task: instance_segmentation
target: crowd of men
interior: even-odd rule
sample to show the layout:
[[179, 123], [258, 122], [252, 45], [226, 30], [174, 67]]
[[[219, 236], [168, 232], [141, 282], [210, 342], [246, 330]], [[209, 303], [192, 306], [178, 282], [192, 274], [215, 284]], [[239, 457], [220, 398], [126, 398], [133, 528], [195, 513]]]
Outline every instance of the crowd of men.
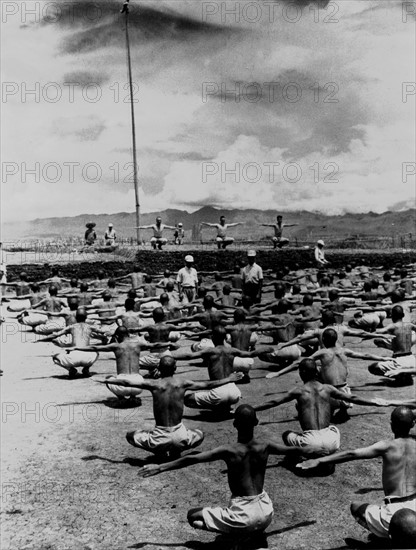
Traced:
[[[61, 348], [58, 353], [51, 353], [51, 364], [66, 370], [70, 378], [87, 377], [102, 351], [114, 354], [115, 373], [101, 381], [118, 400], [120, 405], [139, 406], [143, 390], [152, 394], [155, 426], [150, 432], [139, 429], [126, 434], [128, 444], [154, 454], [157, 460], [139, 470], [146, 477], [196, 464], [221, 460], [227, 464], [231, 503], [225, 507], [193, 507], [187, 515], [192, 527], [228, 535], [237, 540], [262, 540], [273, 516], [273, 503], [263, 486], [269, 455], [285, 455], [294, 475], [332, 475], [335, 464], [364, 459], [381, 458], [381, 476], [385, 497], [382, 503], [351, 503], [351, 513], [361, 526], [380, 539], [390, 539], [393, 548], [416, 548], [416, 440], [411, 432], [415, 422], [416, 399], [394, 401], [382, 400], [376, 393], [369, 399], [351, 393], [348, 364], [355, 359], [368, 361], [368, 378], [399, 387], [412, 386], [416, 369], [416, 359], [412, 349], [416, 342], [416, 325], [414, 321], [416, 269], [414, 265], [387, 269], [347, 265], [335, 271], [321, 254], [315, 268], [291, 270], [281, 264], [275, 271], [261, 269], [255, 250], [248, 250], [246, 261], [231, 272], [198, 273], [191, 254], [184, 257], [184, 266], [174, 273], [167, 269], [159, 277], [145, 272], [138, 264], [130, 274], [115, 277], [100, 271], [95, 280], [64, 279], [56, 267], [44, 281], [29, 281], [26, 272], [15, 282], [2, 284], [7, 316], [16, 316], [22, 327], [39, 335], [35, 342], [52, 342]], [[395, 407], [391, 415], [391, 438], [386, 426], [386, 439], [357, 449], [339, 452], [341, 444], [349, 446], [336, 424], [349, 419], [350, 407], [357, 406]], [[233, 417], [237, 440], [200, 453], [192, 450], [204, 442], [204, 429], [189, 429], [183, 422], [184, 407], [209, 411], [213, 421]], [[298, 412], [299, 430], [283, 432], [281, 442], [256, 438], [257, 413], [295, 400]], [[277, 378], [297, 369], [302, 383], [274, 400], [250, 404], [250, 373], [260, 364], [268, 368], [267, 379]], [[179, 363], [194, 361], [208, 373], [208, 381], [192, 380], [176, 374]], [[362, 353], [346, 347], [346, 338], [359, 338], [374, 348], [372, 353]], [[224, 218], [217, 227], [219, 248], [227, 247]], [[279, 219], [275, 227], [276, 246], [284, 246]], [[153, 243], [156, 249], [161, 242], [161, 232]], [[155, 225], [153, 231], [162, 231], [164, 227]], [[238, 405], [243, 393], [245, 405]]]

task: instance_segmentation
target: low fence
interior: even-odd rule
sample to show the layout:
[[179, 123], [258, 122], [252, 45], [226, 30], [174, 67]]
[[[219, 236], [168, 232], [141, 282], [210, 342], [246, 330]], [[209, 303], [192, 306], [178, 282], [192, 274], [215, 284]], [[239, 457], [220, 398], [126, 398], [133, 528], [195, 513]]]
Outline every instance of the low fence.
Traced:
[[[125, 237], [117, 239], [117, 248], [111, 247], [106, 247], [104, 239], [97, 239], [93, 247], [85, 247], [84, 239], [77, 237], [68, 237], [70, 238], [53, 240], [49, 239], [8, 241], [3, 243], [3, 249], [10, 252], [31, 252], [39, 254], [51, 254], [55, 253], [72, 254], [83, 252], [116, 252], [131, 248], [137, 248], [136, 237]], [[416, 249], [416, 235], [409, 233], [407, 234], [396, 234], [391, 236], [369, 235], [355, 235], [339, 236], [322, 234], [319, 238], [325, 241], [326, 248], [339, 249], [385, 250], [390, 249]], [[261, 238], [249, 236], [241, 240], [236, 238], [231, 247], [238, 250], [249, 247], [260, 249], [266, 249], [273, 246], [271, 237], [265, 237]], [[197, 240], [184, 239], [183, 245], [174, 245], [173, 241], [168, 241], [167, 246], [181, 246], [185, 248], [208, 250], [216, 247], [216, 238], [202, 239]], [[315, 246], [318, 237], [308, 237], [304, 238], [292, 237], [288, 246], [296, 248], [310, 248]], [[142, 241], [140, 246], [144, 249], [151, 248], [150, 240]]]

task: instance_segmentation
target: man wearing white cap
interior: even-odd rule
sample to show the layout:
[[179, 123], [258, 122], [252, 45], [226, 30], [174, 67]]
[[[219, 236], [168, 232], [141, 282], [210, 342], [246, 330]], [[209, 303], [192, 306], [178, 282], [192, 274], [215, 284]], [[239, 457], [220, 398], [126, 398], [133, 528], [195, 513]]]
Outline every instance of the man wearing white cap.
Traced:
[[318, 266], [320, 267], [324, 266], [329, 263], [325, 258], [324, 251], [323, 249], [325, 244], [323, 240], [318, 240], [316, 245], [314, 255], [315, 253], [315, 259]]
[[177, 277], [177, 281], [180, 299], [185, 303], [189, 303], [193, 301], [196, 297], [197, 290], [198, 284], [198, 277], [196, 269], [193, 267], [194, 259], [190, 254], [185, 257], [185, 267], [181, 268], [178, 272]]
[[253, 303], [260, 303], [263, 283], [263, 272], [261, 267], [255, 262], [256, 256], [256, 250], [248, 250], [247, 255], [248, 264], [242, 269], [243, 294], [250, 297], [253, 301]]
[[185, 232], [183, 228], [183, 224], [182, 223], [178, 223], [176, 228], [174, 232], [174, 244], [181, 245], [183, 240], [185, 236]]
[[116, 237], [116, 233], [114, 229], [113, 228], [113, 224], [109, 222], [107, 231], [105, 233], [105, 245], [108, 246], [114, 246], [115, 244]]

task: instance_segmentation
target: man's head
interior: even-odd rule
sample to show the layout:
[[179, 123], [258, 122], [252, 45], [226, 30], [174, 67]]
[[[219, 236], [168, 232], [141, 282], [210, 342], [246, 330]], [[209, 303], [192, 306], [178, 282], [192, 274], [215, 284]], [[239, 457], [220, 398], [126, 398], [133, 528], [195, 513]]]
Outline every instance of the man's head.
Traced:
[[88, 283], [82, 282], [80, 285], [80, 289], [81, 293], [86, 293], [88, 290]]
[[48, 290], [49, 294], [49, 295], [54, 297], [57, 296], [58, 288], [54, 285], [50, 285]]
[[325, 347], [327, 348], [331, 348], [335, 347], [337, 340], [337, 333], [334, 329], [330, 328], [327, 328], [323, 331], [322, 336], [322, 341]]
[[23, 271], [24, 272], [21, 272], [19, 276], [21, 281], [22, 281], [26, 282], [28, 278], [27, 273]]
[[329, 300], [332, 302], [337, 300], [339, 296], [338, 290], [334, 289], [330, 289], [332, 290], [329, 290], [328, 295]]
[[171, 271], [168, 269], [167, 268], [164, 272], [164, 278], [169, 278], [171, 275]]
[[379, 281], [377, 279], [373, 278], [372, 280], [371, 278], [370, 284], [371, 282], [371, 287], [373, 290], [377, 290], [379, 286]]
[[256, 251], [252, 249], [247, 251], [247, 260], [250, 265], [254, 264], [256, 257]]
[[289, 301], [285, 300], [286, 299], [281, 299], [278, 303], [276, 308], [276, 312], [278, 315], [287, 313], [289, 311], [290, 305]]
[[226, 332], [223, 326], [217, 326], [213, 328], [212, 335], [212, 340], [215, 346], [223, 345], [226, 337]]
[[107, 280], [109, 281], [108, 282], [107, 284], [108, 288], [113, 289], [115, 289], [116, 285], [116, 281], [112, 278], [111, 278]]
[[135, 300], [130, 298], [128, 298], [125, 300], [125, 304], [124, 304], [126, 312], [131, 311], [135, 310], [134, 309], [135, 304]]
[[176, 370], [176, 361], [174, 357], [170, 356], [163, 356], [160, 360], [158, 369], [162, 378], [170, 377], [173, 376]]
[[166, 291], [168, 292], [172, 292], [174, 289], [174, 282], [170, 281], [168, 283], [167, 281], [166, 287]]
[[145, 281], [145, 283], [150, 284], [152, 281], [152, 276], [147, 274], [144, 279]]
[[244, 295], [242, 295], [241, 302], [242, 307], [247, 310], [249, 310], [253, 304], [253, 302], [250, 296]]
[[344, 271], [340, 271], [338, 274], [338, 278], [341, 280], [345, 279], [346, 277], [346, 273]]
[[313, 298], [311, 294], [305, 294], [302, 302], [304, 306], [311, 306], [313, 303]]
[[282, 217], [281, 215], [277, 215], [276, 218], [278, 224], [280, 224], [282, 221]]
[[317, 378], [317, 369], [315, 361], [311, 358], [305, 358], [300, 362], [299, 367], [299, 373], [301, 378], [304, 383], [306, 383]]
[[400, 290], [396, 290], [392, 292], [390, 296], [392, 303], [396, 303], [401, 302], [404, 298], [404, 293], [401, 288]]
[[237, 409], [235, 410], [233, 426], [239, 431], [252, 431], [257, 424], [258, 426], [258, 419], [255, 411], [253, 407], [249, 405], [245, 404], [237, 407]]
[[84, 307], [81, 307], [77, 309], [76, 314], [76, 320], [78, 323], [82, 323], [86, 321], [87, 315], [87, 313]]
[[321, 278], [320, 282], [320, 286], [323, 287], [328, 287], [330, 284], [330, 280], [326, 274], [325, 276]]
[[301, 285], [300, 285], [296, 283], [292, 285], [292, 295], [296, 295], [300, 294], [301, 290]]
[[364, 292], [371, 292], [372, 288], [371, 282], [369, 281], [365, 281], [363, 285], [363, 288]]
[[71, 311], [76, 311], [78, 307], [78, 297], [76, 296], [70, 296], [72, 297], [68, 297], [67, 300], [68, 306]]
[[413, 427], [415, 423], [415, 417], [412, 410], [408, 406], [401, 405], [394, 409], [391, 415], [391, 427], [393, 434], [397, 437], [407, 437], [410, 431]]
[[325, 245], [324, 241], [320, 239], [320, 240], [317, 241], [317, 245], [319, 249], [320, 248], [322, 249]]
[[214, 275], [215, 282], [216, 281], [221, 281], [222, 279], [222, 275], [218, 272], [217, 271]]
[[222, 290], [223, 294], [228, 296], [229, 295], [230, 295], [232, 289], [230, 285], [226, 284], [225, 284]]
[[31, 289], [33, 293], [37, 293], [40, 292], [40, 288], [39, 284], [35, 283], [34, 282], [31, 286]]
[[114, 333], [112, 338], [112, 342], [116, 342], [120, 343], [124, 341], [129, 335], [127, 328], [123, 326], [119, 326]]
[[207, 295], [204, 297], [203, 304], [205, 310], [212, 309], [214, 305], [214, 300], [213, 296], [209, 295]]
[[192, 267], [194, 262], [194, 259], [192, 255], [186, 255], [185, 258], [185, 263], [188, 268]]
[[389, 536], [391, 540], [391, 545], [393, 549], [412, 549], [416, 548], [416, 512], [408, 508], [403, 508], [395, 512], [392, 517], [389, 526]]
[[157, 226], [161, 225], [162, 219], [159, 215], [157, 218], [156, 216], [156, 225], [159, 225]]
[[241, 270], [240, 266], [237, 264], [235, 264], [234, 269], [234, 274], [240, 274], [240, 270]]
[[286, 290], [284, 285], [280, 283], [276, 283], [275, 286], [274, 295], [276, 299], [280, 299], [284, 298], [285, 294], [286, 294]]
[[225, 225], [225, 216], [220, 216], [220, 223], [221, 225]]
[[104, 279], [105, 277], [105, 272], [103, 270], [99, 270], [97, 274], [97, 278], [100, 280]]
[[153, 319], [155, 323], [160, 323], [164, 321], [165, 314], [163, 309], [162, 307], [158, 307], [154, 309], [152, 313]]
[[167, 293], [163, 293], [159, 295], [159, 300], [162, 306], [167, 306], [168, 304], [170, 299], [168, 294]]
[[383, 275], [383, 281], [385, 282], [389, 282], [391, 280], [391, 276], [390, 272], [386, 271]]
[[104, 302], [107, 302], [111, 300], [112, 296], [110, 292], [111, 291], [105, 290], [102, 294], [102, 298]]
[[244, 323], [246, 319], [246, 315], [243, 309], [239, 308], [234, 311], [234, 322], [237, 324]]
[[111, 223], [110, 224], [109, 222], [108, 227], [110, 230], [113, 228], [113, 224]]
[[127, 293], [127, 297], [133, 299], [134, 301], [137, 297], [137, 294], [135, 290], [133, 289], [129, 289], [129, 291]]
[[335, 317], [334, 312], [328, 310], [324, 310], [321, 317], [322, 323], [324, 327], [327, 327], [335, 324]]
[[404, 317], [404, 312], [402, 306], [398, 305], [394, 305], [391, 311], [391, 315], [393, 322], [397, 322], [402, 320]]

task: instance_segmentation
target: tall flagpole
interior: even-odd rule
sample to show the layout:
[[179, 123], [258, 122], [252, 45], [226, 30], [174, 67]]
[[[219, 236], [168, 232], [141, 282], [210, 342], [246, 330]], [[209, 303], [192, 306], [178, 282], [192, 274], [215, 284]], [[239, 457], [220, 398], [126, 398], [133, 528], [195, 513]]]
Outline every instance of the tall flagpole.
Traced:
[[132, 144], [133, 152], [132, 150], [133, 164], [133, 172], [135, 195], [136, 230], [137, 245], [141, 245], [140, 236], [140, 208], [139, 195], [138, 172], [137, 164], [136, 143], [135, 118], [133, 96], [133, 85], [132, 76], [131, 57], [129, 35], [129, 23], [128, 19], [129, 13], [129, 0], [125, 0], [121, 13], [125, 15], [125, 28], [127, 52], [127, 58], [129, 82], [132, 131]]

